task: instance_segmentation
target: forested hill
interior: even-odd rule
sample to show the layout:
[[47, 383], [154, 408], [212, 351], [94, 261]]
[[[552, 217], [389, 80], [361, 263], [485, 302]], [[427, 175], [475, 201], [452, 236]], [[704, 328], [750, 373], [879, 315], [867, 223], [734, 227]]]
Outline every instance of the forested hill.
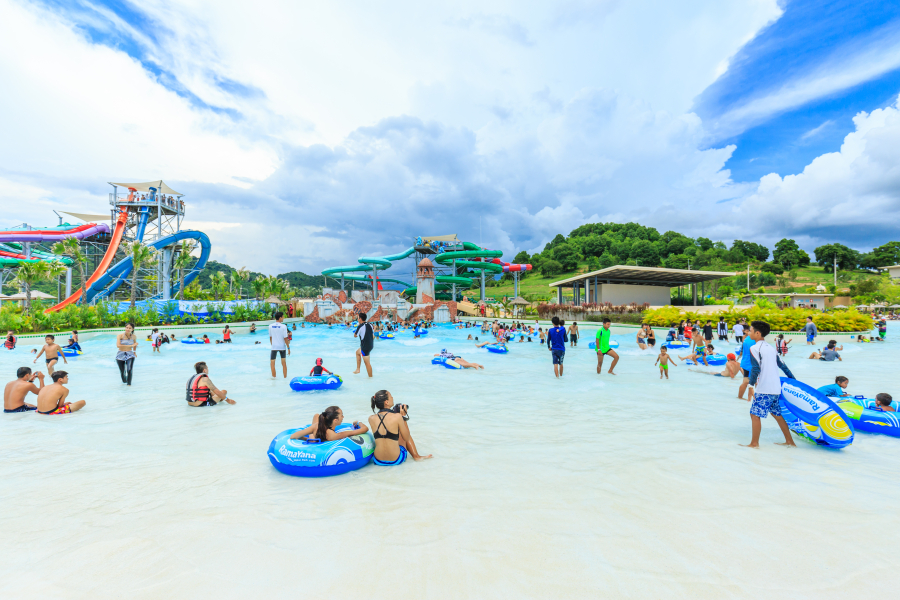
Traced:
[[[286, 280], [293, 288], [314, 287], [322, 287], [325, 283], [325, 278], [320, 275], [316, 276], [308, 275], [302, 272], [296, 271], [289, 272], [277, 275], [278, 278]], [[224, 273], [226, 278], [230, 279], [232, 273], [238, 269], [227, 264], [209, 260], [198, 278], [200, 285], [205, 288], [210, 288], [210, 278], [216, 273], [220, 271]], [[252, 281], [265, 274], [250, 271], [249, 281]]]
[[[754, 241], [734, 240], [729, 248], [724, 242], [705, 237], [691, 238], [674, 230], [660, 234], [655, 228], [643, 226], [637, 223], [596, 223], [579, 226], [566, 237], [560, 233], [538, 253], [530, 256], [523, 250], [515, 256], [514, 263], [529, 262], [544, 275], [554, 275], [575, 270], [580, 262], [587, 261], [590, 271], [619, 264], [686, 269], [719, 268], [750, 261], [765, 262], [772, 256], [772, 262], [786, 268], [808, 266], [811, 261], [810, 256], [791, 239], [786, 238], [779, 241], [772, 250]], [[815, 261], [828, 270], [836, 257], [839, 269], [872, 268], [900, 263], [900, 242], [889, 242], [864, 254], [837, 243], [824, 245], [815, 249]]]

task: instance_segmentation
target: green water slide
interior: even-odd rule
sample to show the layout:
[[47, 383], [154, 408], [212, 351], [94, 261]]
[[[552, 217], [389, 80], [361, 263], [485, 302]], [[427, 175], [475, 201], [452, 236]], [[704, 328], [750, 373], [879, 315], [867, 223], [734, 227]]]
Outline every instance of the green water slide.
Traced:
[[[407, 258], [416, 251], [412, 247], [404, 251], [396, 254], [379, 257], [361, 257], [357, 260], [360, 264], [355, 265], [334, 267], [326, 269], [321, 272], [323, 276], [328, 276], [342, 281], [342, 287], [344, 281], [361, 281], [372, 284], [375, 279], [379, 284], [388, 283], [396, 283], [407, 287], [408, 282], [400, 280], [378, 276], [378, 271], [390, 268], [393, 262]], [[359, 274], [355, 273], [371, 273], [371, 275]]]
[[[494, 274], [503, 272], [503, 267], [488, 260], [502, 257], [502, 251], [496, 250], [487, 250], [468, 242], [464, 242], [462, 251], [447, 251], [436, 255], [434, 261], [443, 266], [455, 266], [457, 269], [461, 267]], [[471, 277], [458, 275], [446, 276], [440, 275], [436, 277], [435, 291], [444, 291], [451, 290], [454, 284], [462, 286], [466, 289], [470, 288], [474, 281]], [[403, 295], [415, 295], [418, 289], [414, 286], [404, 290]], [[470, 260], [472, 259], [486, 259], [482, 261]]]

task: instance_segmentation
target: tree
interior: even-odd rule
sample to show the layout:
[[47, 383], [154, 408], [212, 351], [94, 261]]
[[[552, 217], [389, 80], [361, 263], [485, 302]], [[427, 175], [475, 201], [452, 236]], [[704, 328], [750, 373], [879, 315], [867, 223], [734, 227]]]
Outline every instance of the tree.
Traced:
[[54, 254], [65, 256], [69, 257], [77, 267], [79, 271], [82, 292], [79, 301], [83, 303], [86, 302], [86, 285], [87, 281], [86, 270], [86, 259], [84, 255], [80, 250], [79, 242], [75, 237], [70, 237], [53, 245], [52, 250]]
[[184, 288], [185, 270], [191, 266], [193, 258], [191, 255], [196, 246], [192, 243], [189, 242], [182, 244], [180, 252], [173, 262], [173, 267], [179, 272], [179, 300], [184, 300]]
[[127, 246], [127, 254], [132, 260], [132, 270], [130, 300], [130, 308], [134, 309], [136, 305], [137, 281], [138, 273], [141, 268], [148, 267], [155, 265], [157, 261], [157, 250], [138, 241], [134, 241], [133, 243]]
[[554, 247], [553, 254], [553, 259], [562, 265], [562, 268], [566, 271], [571, 271], [576, 269], [578, 265], [578, 260], [579, 256], [578, 252], [572, 244], [568, 242], [564, 242]]
[[595, 234], [583, 239], [582, 248], [582, 252], [587, 257], [595, 256], [597, 257], [601, 256], [607, 247], [604, 238]]
[[242, 295], [242, 288], [243, 282], [248, 280], [250, 275], [250, 271], [245, 267], [241, 267], [235, 271], [238, 278], [239, 289], [237, 298], [240, 298]]
[[542, 262], [541, 267], [541, 271], [542, 275], [547, 276], [552, 276], [560, 274], [564, 271], [563, 265], [559, 262], [553, 259], [549, 259]]
[[630, 258], [635, 259], [640, 266], [647, 266], [654, 267], [659, 265], [660, 258], [654, 243], [646, 240], [639, 240], [631, 246]]
[[859, 263], [860, 257], [858, 252], [844, 245], [837, 243], [817, 247], [814, 251], [817, 263], [824, 268], [826, 272], [832, 272], [835, 259], [839, 269], [850, 270], [856, 268]]
[[692, 245], [692, 240], [678, 233], [678, 237], [673, 237], [667, 244], [666, 249], [666, 255], [682, 254], [686, 248]]
[[786, 270], [782, 264], [775, 262], [770, 263], [766, 263], [762, 265], [761, 270], [765, 272], [771, 273], [775, 275], [781, 275]]
[[870, 262], [872, 267], [882, 267], [900, 264], [900, 242], [896, 241], [892, 241], [875, 248], [871, 251], [871, 258]]
[[676, 254], [668, 256], [665, 260], [665, 267], [669, 268], [680, 269], [687, 269], [689, 265], [689, 257], [683, 254]]
[[797, 244], [793, 239], [784, 238], [774, 245], [773, 260], [780, 263], [789, 269], [799, 265], [801, 261], [800, 251], [802, 252]]
[[608, 268], [617, 264], [619, 264], [619, 260], [617, 256], [610, 254], [607, 250], [599, 257], [599, 268], [602, 269]]
[[714, 246], [713, 242], [709, 238], [701, 237], [696, 238], [696, 243], [700, 248], [701, 250], [706, 251], [711, 250]]
[[51, 269], [48, 262], [40, 260], [30, 260], [20, 262], [16, 272], [16, 277], [11, 283], [16, 286], [24, 288], [25, 294], [25, 309], [26, 313], [30, 313], [32, 308], [32, 299], [31, 297], [32, 287], [39, 282], [50, 278], [50, 273]]
[[555, 247], [566, 242], [566, 238], [561, 234], [557, 234], [544, 248], [544, 251], [555, 248]]
[[757, 243], [738, 240], [734, 240], [731, 250], [739, 252], [748, 258], [760, 261], [764, 261], [768, 259], [769, 251], [766, 247]]
[[211, 277], [210, 286], [214, 296], [214, 300], [218, 302], [220, 293], [222, 293], [227, 286], [227, 280], [225, 274], [221, 271], [219, 271]]
[[266, 290], [267, 285], [266, 276], [260, 276], [250, 282], [251, 287], [254, 293], [254, 299], [260, 299]]
[[513, 263], [518, 264], [525, 264], [529, 263], [530, 258], [527, 252], [523, 250], [517, 253], [513, 259]]

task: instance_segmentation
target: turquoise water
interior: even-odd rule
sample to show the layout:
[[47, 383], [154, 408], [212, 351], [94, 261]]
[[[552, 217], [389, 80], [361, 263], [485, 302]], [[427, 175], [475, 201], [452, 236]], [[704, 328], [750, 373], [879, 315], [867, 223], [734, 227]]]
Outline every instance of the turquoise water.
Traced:
[[[632, 334], [614, 337], [621, 343], [618, 376], [595, 375], [595, 355], [585, 343], [567, 353], [565, 378], [556, 381], [545, 346], [513, 343], [508, 355], [489, 354], [463, 339], [473, 330], [440, 329], [416, 341], [408, 331], [375, 346], [373, 380], [354, 374], [356, 341], [346, 330], [319, 328], [296, 331], [288, 378], [308, 373], [317, 357], [346, 380], [340, 391], [296, 393], [269, 375], [266, 333], [236, 336], [233, 346], [168, 345], [156, 356], [141, 342], [132, 389], [120, 384], [112, 335], [84, 342], [85, 354], [69, 364], [71, 399], [87, 399], [86, 410], [67, 416], [3, 415], [0, 424], [0, 598], [249, 598], [288, 592], [335, 597], [485, 598], [708, 597], [884, 597], [895, 584], [899, 439], [862, 434], [843, 452], [800, 444], [796, 450], [776, 447], [780, 434], [772, 418], [764, 420], [761, 450], [741, 448], [750, 437], [749, 404], [735, 398], [738, 383], [674, 367], [671, 381], [659, 381], [654, 352], [638, 350]], [[287, 477], [272, 469], [265, 452], [275, 433], [308, 423], [312, 414], [337, 403], [351, 421], [369, 416], [369, 396], [382, 387], [411, 407], [410, 428], [421, 452], [436, 458], [393, 468], [367, 467], [346, 475], [318, 480]], [[899, 397], [894, 323], [884, 344], [845, 345], [843, 364], [805, 360], [807, 346], [794, 347], [787, 360], [798, 379], [820, 387], [840, 373], [851, 378], [850, 392], [870, 395], [885, 390]], [[184, 404], [184, 386], [197, 359], [209, 362], [212, 380], [239, 401], [237, 405], [193, 409]], [[432, 355], [444, 348], [485, 365], [485, 372], [454, 371], [429, 364]], [[32, 362], [26, 345], [0, 354], [0, 370], [10, 381], [16, 368]]]

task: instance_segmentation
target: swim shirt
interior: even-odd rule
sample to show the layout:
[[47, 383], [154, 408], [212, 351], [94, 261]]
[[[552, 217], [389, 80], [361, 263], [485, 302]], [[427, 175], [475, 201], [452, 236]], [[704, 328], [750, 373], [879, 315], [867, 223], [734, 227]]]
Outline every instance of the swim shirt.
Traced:
[[841, 396], [846, 393], [845, 391], [839, 384], [835, 383], [817, 388], [819, 389], [817, 390], [826, 396], [831, 397], [837, 397]]
[[595, 341], [596, 345], [596, 349], [604, 353], [608, 352], [610, 348], [609, 344], [611, 336], [611, 330], [601, 327], [598, 331], [596, 335]]
[[811, 336], [815, 337], [817, 334], [817, 328], [815, 324], [816, 323], [810, 322], [805, 325], [805, 329], [807, 336]]
[[748, 353], [755, 362], [752, 375], [757, 374], [755, 385], [755, 394], [768, 394], [777, 396], [781, 394], [781, 384], [779, 372], [779, 359], [774, 347], [762, 340], [761, 340], [752, 344]]
[[547, 339], [547, 343], [551, 350], [565, 352], [566, 347], [565, 345], [568, 341], [568, 337], [565, 328], [560, 326], [551, 328], [548, 332]]
[[282, 323], [276, 322], [269, 325], [268, 329], [271, 340], [271, 350], [287, 350], [285, 339], [288, 338], [288, 331], [286, 326]]
[[[742, 343], [741, 359], [740, 364], [741, 368], [749, 372], [752, 368], [752, 364], [749, 349], [756, 345], [755, 341], [748, 337]], [[735, 335], [739, 335], [736, 332]]]
[[354, 333], [359, 337], [361, 349], [367, 354], [374, 348], [374, 331], [371, 324], [366, 322], [358, 325]]
[[742, 337], [744, 335], [743, 331], [743, 327], [741, 323], [736, 323], [732, 328], [734, 336], [738, 337]]
[[827, 348], [822, 350], [821, 355], [822, 360], [827, 361], [833, 361], [840, 357], [840, 354], [832, 348]]

